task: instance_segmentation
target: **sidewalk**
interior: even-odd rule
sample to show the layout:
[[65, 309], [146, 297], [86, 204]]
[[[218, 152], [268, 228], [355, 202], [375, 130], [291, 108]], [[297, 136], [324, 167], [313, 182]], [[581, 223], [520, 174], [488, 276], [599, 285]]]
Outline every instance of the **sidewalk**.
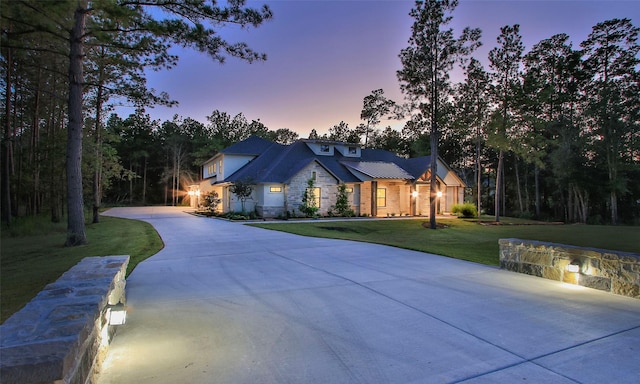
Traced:
[[118, 331], [99, 377], [99, 383], [460, 383], [637, 383], [640, 376], [640, 301], [454, 259], [378, 245], [336, 240], [303, 237], [187, 214], [177, 207], [113, 208], [105, 214], [148, 221], [158, 230], [166, 245], [161, 252], [137, 266], [127, 281], [128, 321]]

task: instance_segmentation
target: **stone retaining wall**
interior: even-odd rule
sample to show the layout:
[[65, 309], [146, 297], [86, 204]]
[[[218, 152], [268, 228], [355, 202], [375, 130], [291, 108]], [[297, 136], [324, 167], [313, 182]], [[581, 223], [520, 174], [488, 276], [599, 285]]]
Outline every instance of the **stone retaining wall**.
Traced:
[[560, 244], [511, 238], [499, 240], [500, 254], [500, 267], [504, 269], [591, 288], [640, 299], [640, 254], [622, 252], [592, 248], [584, 248]]
[[125, 302], [125, 275], [130, 256], [109, 256], [107, 257], [89, 257], [84, 259], [62, 275], [56, 282], [48, 285], [22, 309], [4, 322], [0, 329], [1, 338], [0, 345], [0, 378], [3, 384], [56, 383], [84, 384], [93, 382], [95, 374], [106, 355], [108, 345], [115, 332], [115, 327], [106, 324], [106, 306]]

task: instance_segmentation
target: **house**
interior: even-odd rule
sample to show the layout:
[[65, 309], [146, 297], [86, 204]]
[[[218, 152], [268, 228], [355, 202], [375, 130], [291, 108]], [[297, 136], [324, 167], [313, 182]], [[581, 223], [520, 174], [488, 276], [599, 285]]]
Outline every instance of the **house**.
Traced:
[[[327, 215], [335, 204], [340, 184], [345, 184], [351, 209], [358, 215], [379, 216], [429, 215], [429, 199], [430, 157], [403, 158], [384, 150], [363, 148], [358, 144], [321, 140], [302, 139], [288, 145], [278, 144], [253, 135], [245, 140], [229, 146], [204, 163], [199, 190], [201, 196], [215, 190], [222, 202], [217, 209], [222, 212], [241, 211], [241, 202], [229, 189], [233, 182], [250, 180], [255, 187], [251, 196], [245, 203], [245, 211], [255, 211], [260, 217], [272, 217], [285, 216], [288, 212], [295, 215], [301, 214], [300, 208], [309, 178], [314, 180], [314, 194], [320, 215]], [[437, 168], [439, 212], [447, 212], [453, 204], [463, 203], [465, 183], [439, 158]]]

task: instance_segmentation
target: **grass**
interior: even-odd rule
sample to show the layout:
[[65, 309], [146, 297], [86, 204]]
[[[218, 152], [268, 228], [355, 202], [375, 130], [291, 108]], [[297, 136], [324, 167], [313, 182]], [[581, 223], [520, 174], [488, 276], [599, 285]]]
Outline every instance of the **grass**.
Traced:
[[477, 220], [450, 219], [438, 219], [438, 224], [446, 227], [433, 230], [424, 227], [423, 222], [428, 227], [428, 219], [384, 220], [367, 221], [361, 220], [352, 220], [336, 222], [326, 222], [318, 221], [301, 223], [253, 224], [258, 227], [309, 236], [353, 240], [388, 245], [451, 257], [489, 265], [498, 265], [499, 261], [498, 238], [516, 238], [545, 241], [587, 247], [591, 247], [640, 253], [640, 227], [620, 226], [559, 225], [504, 218], [501, 225], [480, 225]]
[[28, 302], [46, 285], [56, 280], [66, 271], [86, 256], [130, 255], [129, 274], [138, 263], [158, 252], [163, 246], [162, 240], [151, 225], [145, 222], [102, 216], [100, 224], [86, 224], [88, 244], [76, 247], [65, 247], [66, 223], [52, 223], [44, 217], [19, 218], [10, 228], [3, 227], [0, 246], [0, 292], [1, 322], [20, 309]]

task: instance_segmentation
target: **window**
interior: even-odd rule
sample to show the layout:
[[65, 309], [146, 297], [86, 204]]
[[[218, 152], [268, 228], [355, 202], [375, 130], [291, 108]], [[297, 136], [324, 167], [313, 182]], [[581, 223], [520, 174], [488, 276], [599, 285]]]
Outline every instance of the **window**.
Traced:
[[348, 147], [348, 153], [351, 154], [357, 154], [357, 148], [353, 146], [349, 146], [351, 147]]
[[386, 188], [378, 188], [377, 191], [377, 206], [380, 207], [385, 207], [386, 205]]
[[282, 192], [282, 187], [279, 187], [271, 186], [269, 191], [273, 193], [277, 193]]
[[346, 193], [353, 193], [353, 188], [351, 187], [346, 187], [345, 190]]
[[312, 171], [311, 179], [315, 181], [317, 179], [317, 175], [316, 171]]
[[306, 205], [310, 207], [313, 203], [316, 208], [320, 208], [321, 196], [321, 188], [317, 187], [313, 187], [315, 188], [307, 188], [305, 192], [306, 192]]
[[329, 145], [325, 144], [321, 144], [320, 149], [320, 151], [326, 153], [330, 152], [330, 148]]

